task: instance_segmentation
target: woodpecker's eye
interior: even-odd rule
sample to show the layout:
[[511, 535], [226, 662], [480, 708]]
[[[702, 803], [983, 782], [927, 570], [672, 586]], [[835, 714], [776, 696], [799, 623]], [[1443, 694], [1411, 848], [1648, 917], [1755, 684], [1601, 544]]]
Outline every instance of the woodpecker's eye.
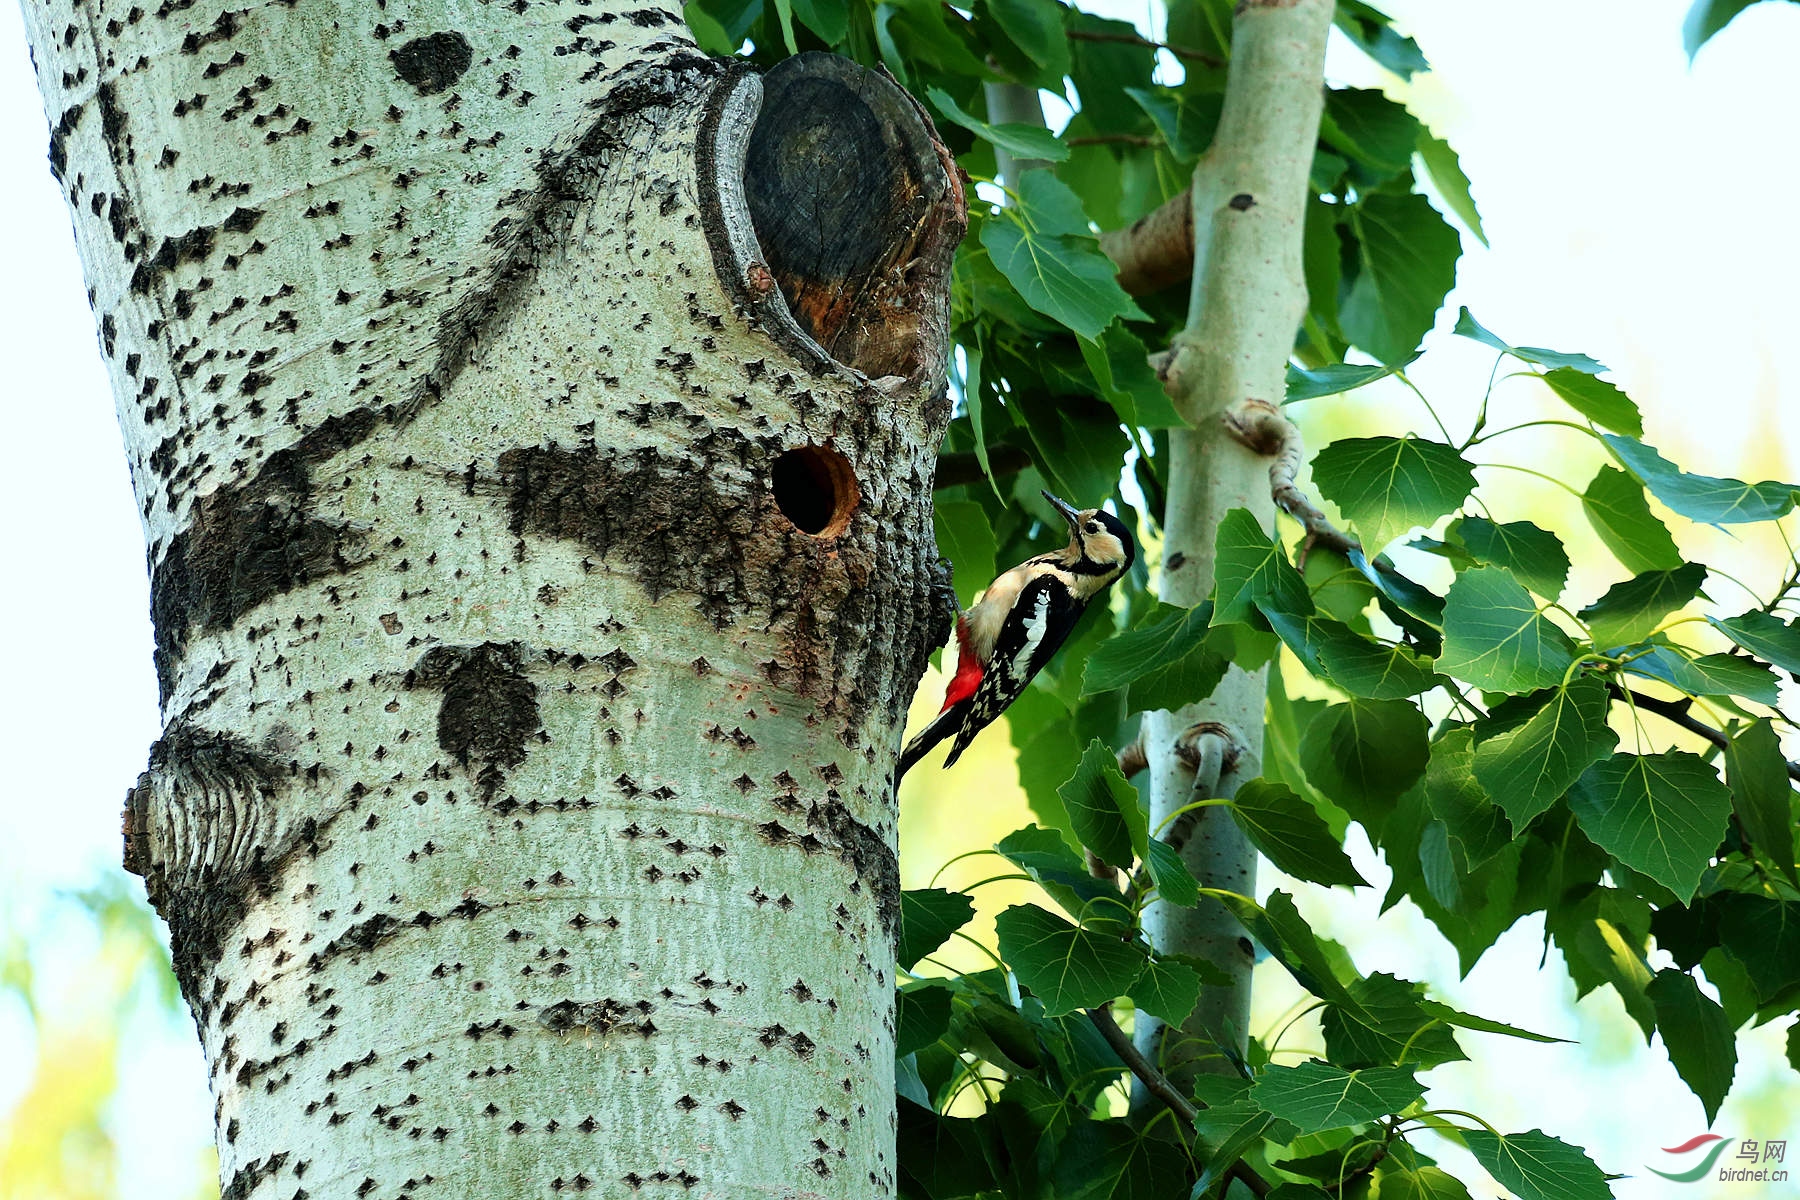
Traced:
[[1085, 527], [1085, 531], [1089, 533], [1099, 533], [1101, 530], [1099, 523], [1094, 521], [1089, 521]]

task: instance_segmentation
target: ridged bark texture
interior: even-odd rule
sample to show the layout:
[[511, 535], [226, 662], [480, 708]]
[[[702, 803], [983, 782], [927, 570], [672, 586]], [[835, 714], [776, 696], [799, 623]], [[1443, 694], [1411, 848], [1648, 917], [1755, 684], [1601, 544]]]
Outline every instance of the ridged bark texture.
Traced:
[[[694, 52], [669, 2], [217, 3], [25, 2], [51, 128], [51, 160], [71, 207], [145, 525], [166, 729], [126, 807], [127, 858], [171, 926], [176, 966], [210, 1065], [225, 1196], [540, 1196], [562, 1192], [863, 1197], [893, 1192], [892, 958], [899, 899], [891, 773], [907, 700], [944, 628], [928, 486], [948, 407], [942, 389], [948, 257], [961, 230], [961, 196], [924, 117], [885, 79], [831, 68], [802, 177], [834, 170], [876, 201], [848, 233], [876, 249], [777, 268], [758, 240], [744, 180], [762, 84]], [[783, 296], [808, 270], [829, 272], [906, 325], [905, 337], [860, 334], [835, 358]]]
[[[1322, 105], [1324, 47], [1333, 12], [1331, 0], [1244, 0], [1238, 5], [1224, 109], [1214, 141], [1196, 168], [1193, 184], [1195, 262], [1189, 320], [1167, 369], [1169, 393], [1191, 428], [1172, 432], [1162, 599], [1186, 607], [1206, 601], [1215, 584], [1215, 529], [1230, 508], [1247, 507], [1267, 529], [1275, 521], [1266, 459], [1233, 439], [1220, 417], [1245, 398], [1280, 403], [1289, 353], [1306, 304], [1301, 242], [1309, 173]], [[1153, 903], [1144, 924], [1159, 951], [1201, 956], [1231, 974], [1232, 986], [1206, 988], [1180, 1037], [1142, 1016], [1136, 1034], [1141, 1048], [1176, 1072], [1234, 1070], [1224, 1052], [1241, 1054], [1247, 1042], [1253, 946], [1242, 926], [1219, 904], [1205, 900], [1194, 910]], [[1240, 751], [1214, 792], [1223, 798], [1260, 773], [1267, 668], [1247, 672], [1234, 666], [1208, 699], [1177, 712], [1146, 714], [1143, 737], [1149, 754], [1151, 825], [1193, 800], [1193, 773], [1175, 754], [1176, 739], [1196, 721], [1220, 722], [1231, 730]], [[1181, 852], [1203, 885], [1252, 895], [1257, 856], [1225, 810], [1200, 809]]]

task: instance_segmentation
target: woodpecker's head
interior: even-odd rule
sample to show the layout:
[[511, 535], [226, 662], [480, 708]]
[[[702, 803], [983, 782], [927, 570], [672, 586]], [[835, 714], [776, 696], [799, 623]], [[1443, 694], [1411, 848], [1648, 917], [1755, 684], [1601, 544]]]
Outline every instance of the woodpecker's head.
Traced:
[[1108, 585], [1129, 569], [1135, 558], [1135, 547], [1131, 534], [1118, 518], [1102, 509], [1079, 510], [1044, 490], [1044, 496], [1070, 525], [1071, 543], [1060, 555], [1063, 567], [1083, 582], [1092, 580], [1092, 586], [1084, 590], [1090, 595]]

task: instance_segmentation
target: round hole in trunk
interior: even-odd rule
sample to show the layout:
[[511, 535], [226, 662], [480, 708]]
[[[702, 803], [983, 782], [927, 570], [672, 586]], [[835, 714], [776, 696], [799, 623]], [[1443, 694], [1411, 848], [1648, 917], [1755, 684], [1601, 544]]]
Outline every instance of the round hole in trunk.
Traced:
[[821, 538], [836, 538], [845, 531], [859, 499], [859, 491], [851, 465], [843, 455], [830, 448], [808, 445], [785, 452], [773, 463], [772, 484], [775, 500], [783, 515], [804, 533]]

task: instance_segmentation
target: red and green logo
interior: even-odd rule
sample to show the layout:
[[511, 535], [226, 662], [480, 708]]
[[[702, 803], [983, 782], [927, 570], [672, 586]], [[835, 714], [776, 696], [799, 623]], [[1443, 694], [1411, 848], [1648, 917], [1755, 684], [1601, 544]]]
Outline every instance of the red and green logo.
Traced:
[[1683, 1155], [1691, 1153], [1704, 1146], [1711, 1145], [1697, 1165], [1688, 1170], [1679, 1172], [1666, 1172], [1653, 1167], [1646, 1167], [1652, 1172], [1670, 1181], [1683, 1183], [1694, 1182], [1708, 1175], [1721, 1155], [1735, 1140], [1708, 1133], [1697, 1136], [1674, 1147], [1663, 1148], [1664, 1154]]

